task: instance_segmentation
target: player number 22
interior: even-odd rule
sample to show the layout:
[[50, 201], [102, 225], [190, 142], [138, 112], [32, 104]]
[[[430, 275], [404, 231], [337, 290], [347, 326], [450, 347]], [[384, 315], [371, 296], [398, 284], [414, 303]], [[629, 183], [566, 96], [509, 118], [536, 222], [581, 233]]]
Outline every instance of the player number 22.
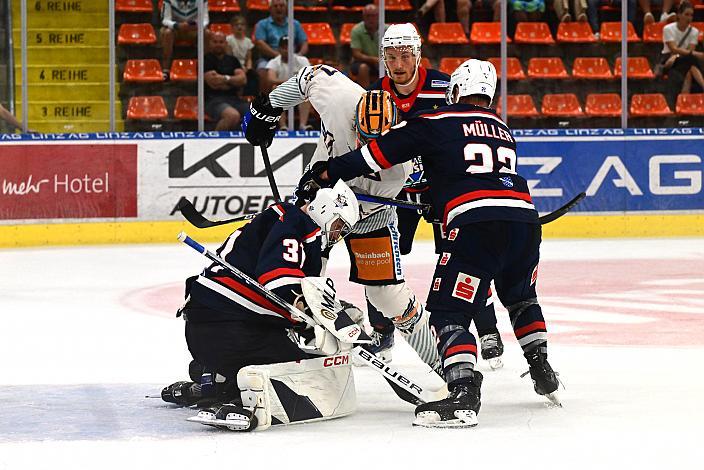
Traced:
[[494, 171], [495, 163], [499, 166], [499, 173], [507, 173], [516, 174], [516, 154], [513, 149], [505, 147], [499, 147], [496, 151], [496, 162], [495, 162], [492, 149], [489, 145], [472, 143], [468, 144], [464, 147], [464, 156], [465, 160], [470, 162], [466, 171], [473, 174], [482, 173], [490, 173]]

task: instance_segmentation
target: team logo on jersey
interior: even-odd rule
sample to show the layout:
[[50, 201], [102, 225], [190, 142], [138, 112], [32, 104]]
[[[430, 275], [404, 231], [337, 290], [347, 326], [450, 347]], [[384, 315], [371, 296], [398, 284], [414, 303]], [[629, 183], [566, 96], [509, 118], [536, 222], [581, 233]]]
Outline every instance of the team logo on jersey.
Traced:
[[441, 266], [447, 265], [450, 259], [451, 255], [451, 254], [447, 252], [443, 252], [441, 257], [439, 261], [439, 265], [443, 265]]
[[514, 184], [512, 180], [509, 176], [503, 176], [505, 177], [501, 177], [500, 180], [505, 187], [511, 188], [515, 185]]
[[346, 196], [345, 196], [341, 194], [339, 195], [338, 195], [334, 202], [336, 206], [336, 207], [340, 208], [345, 207], [348, 205]]
[[530, 285], [534, 285], [537, 280], [538, 274], [538, 265], [536, 265], [532, 272], [531, 276], [531, 280]]
[[449, 86], [449, 82], [444, 80], [431, 80], [431, 87], [435, 87], [446, 88]]
[[449, 241], [454, 241], [457, 237], [459, 232], [459, 228], [454, 228], [449, 232], [447, 237]]
[[464, 300], [468, 302], [473, 303], [480, 283], [480, 279], [476, 277], [460, 272], [459, 273], [451, 296]]
[[439, 291], [441, 282], [441, 278], [439, 277], [438, 277], [434, 279], [434, 280], [432, 288], [433, 291]]

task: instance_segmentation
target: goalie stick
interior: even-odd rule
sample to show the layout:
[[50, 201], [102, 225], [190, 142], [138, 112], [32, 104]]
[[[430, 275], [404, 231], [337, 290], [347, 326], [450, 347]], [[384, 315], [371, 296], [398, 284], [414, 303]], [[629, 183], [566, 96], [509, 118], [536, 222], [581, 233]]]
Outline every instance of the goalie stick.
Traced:
[[[444, 387], [438, 390], [426, 389], [392, 366], [384, 363], [372, 353], [357, 345], [350, 350], [350, 354], [356, 357], [375, 371], [383, 376], [391, 384], [393, 389], [400, 398], [410, 403], [416, 404], [439, 400], [447, 396], [447, 391]], [[282, 308], [291, 314], [293, 318], [304, 322], [312, 326], [316, 325], [316, 319], [309, 317], [252, 278], [207, 249], [202, 245], [182, 232], [178, 234], [178, 239], [214, 262], [222, 266], [274, 304]], [[360, 330], [356, 337], [348, 334], [351, 325], [356, 325], [353, 321], [345, 312], [336, 312], [338, 319], [334, 322], [326, 322], [322, 325], [343, 342], [366, 343], [371, 341], [370, 337]], [[342, 324], [348, 324], [338, 329], [330, 323], [338, 324], [342, 319]]]
[[586, 193], [582, 192], [576, 196], [561, 207], [552, 212], [538, 218], [541, 225], [547, 224], [559, 218], [564, 215], [577, 205], [580, 201], [586, 197]]

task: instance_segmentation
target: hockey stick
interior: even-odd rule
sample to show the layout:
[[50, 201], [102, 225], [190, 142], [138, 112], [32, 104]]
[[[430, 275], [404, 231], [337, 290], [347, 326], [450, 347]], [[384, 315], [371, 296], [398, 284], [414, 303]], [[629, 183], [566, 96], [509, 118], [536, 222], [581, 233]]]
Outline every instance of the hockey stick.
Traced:
[[559, 218], [564, 215], [577, 205], [580, 201], [586, 197], [586, 193], [582, 192], [576, 196], [561, 207], [552, 212], [538, 218], [541, 225], [547, 224]]
[[267, 175], [272, 192], [273, 195], [277, 202], [280, 202], [281, 200], [277, 185], [275, 181], [273, 171], [268, 154], [267, 148], [264, 144], [260, 146], [264, 162]]
[[375, 203], [407, 209], [426, 211], [430, 209], [430, 205], [423, 203], [417, 203], [394, 198], [389, 198], [365, 194], [354, 193], [359, 201]]
[[[391, 366], [384, 363], [373, 354], [360, 346], [356, 346], [351, 349], [350, 354], [354, 355], [371, 368], [385, 377], [399, 397], [411, 403], [417, 404], [430, 401], [436, 401], [445, 397], [447, 392], [443, 389], [437, 390], [425, 390], [402, 373]], [[228, 263], [217, 255], [211, 252], [183, 232], [178, 235], [178, 239], [205, 256], [209, 259], [225, 268], [251, 288], [261, 294], [271, 302], [290, 313], [294, 319], [298, 319], [312, 326], [316, 325], [316, 321], [266, 288], [246, 274]], [[338, 329], [328, 323], [323, 326], [336, 336], [340, 332], [344, 337], [349, 327]], [[357, 342], [363, 341], [368, 343], [371, 339], [362, 331], [357, 337], [346, 336], [345, 341], [349, 341], [350, 337]], [[345, 317], [350, 323], [355, 324], [344, 311], [336, 312], [338, 319], [335, 323]]]
[[194, 226], [198, 228], [208, 228], [221, 225], [254, 219], [260, 213], [245, 214], [229, 219], [217, 221], [206, 219], [193, 205], [193, 204], [184, 197], [181, 197], [176, 207], [187, 221]]

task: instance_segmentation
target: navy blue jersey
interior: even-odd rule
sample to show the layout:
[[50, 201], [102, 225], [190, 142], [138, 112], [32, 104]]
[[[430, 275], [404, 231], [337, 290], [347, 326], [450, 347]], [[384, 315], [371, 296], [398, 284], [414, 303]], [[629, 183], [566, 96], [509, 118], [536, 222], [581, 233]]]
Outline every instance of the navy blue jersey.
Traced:
[[[246, 225], [232, 233], [215, 252], [226, 261], [290, 303], [300, 294], [300, 279], [306, 276], [319, 276], [322, 270], [320, 228], [299, 208], [289, 203], [279, 203], [267, 209]], [[189, 321], [226, 321], [234, 316], [241, 320], [252, 320], [287, 327], [295, 323], [288, 312], [276, 306], [233, 276], [214, 262], [192, 284], [190, 290], [191, 299], [209, 308], [208, 313], [199, 313], [200, 318], [195, 318], [189, 313]]]
[[[382, 89], [390, 93], [400, 112], [401, 118], [405, 120], [420, 112], [426, 112], [446, 106], [445, 93], [450, 81], [449, 75], [434, 69], [428, 69], [418, 66], [419, 80], [415, 90], [409, 95], [401, 95], [397, 90], [394, 84], [387, 75], [370, 86], [370, 89]], [[428, 190], [420, 155], [413, 159], [413, 169], [403, 191], [411, 193], [424, 192]]]
[[418, 115], [396, 126], [386, 134], [360, 149], [329, 160], [329, 176], [333, 181], [339, 178], [346, 180], [359, 175], [371, 173], [411, 159], [419, 154], [423, 156], [423, 162], [430, 186], [431, 201], [436, 213], [442, 216], [443, 225], [448, 229], [470, 223], [491, 220], [499, 220], [538, 223], [538, 215], [533, 205], [526, 180], [516, 173], [516, 147], [514, 138], [505, 123], [491, 109], [465, 104], [456, 104], [438, 109], [434, 112]]

